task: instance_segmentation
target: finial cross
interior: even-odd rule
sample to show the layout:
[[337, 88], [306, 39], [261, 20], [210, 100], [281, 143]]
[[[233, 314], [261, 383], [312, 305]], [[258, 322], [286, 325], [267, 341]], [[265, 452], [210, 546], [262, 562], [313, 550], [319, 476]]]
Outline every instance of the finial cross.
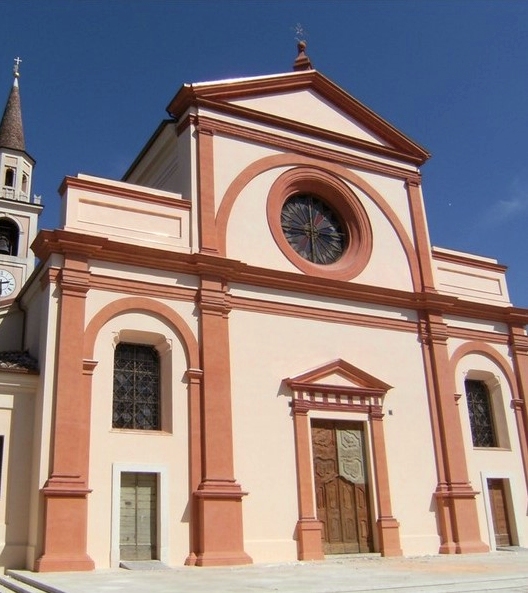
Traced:
[[18, 57], [17, 56], [14, 60], [14, 63], [13, 72], [16, 78], [17, 77], [19, 76], [19, 65], [22, 61], [23, 60]]
[[302, 24], [301, 23], [297, 23], [295, 27], [295, 39], [298, 43], [303, 42], [305, 42], [307, 34]]

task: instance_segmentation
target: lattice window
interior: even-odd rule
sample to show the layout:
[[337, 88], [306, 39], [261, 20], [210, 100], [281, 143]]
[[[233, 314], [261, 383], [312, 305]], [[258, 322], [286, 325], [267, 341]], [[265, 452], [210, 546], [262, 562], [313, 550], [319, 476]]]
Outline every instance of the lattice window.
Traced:
[[159, 355], [156, 349], [151, 346], [123, 343], [116, 345], [114, 362], [113, 405], [113, 419], [112, 424], [114, 428], [129, 429], [156, 430], [160, 429], [160, 370]]
[[497, 442], [492, 411], [490, 396], [488, 388], [484, 381], [476, 380], [465, 380], [465, 386], [473, 444], [476, 447], [497, 447]]

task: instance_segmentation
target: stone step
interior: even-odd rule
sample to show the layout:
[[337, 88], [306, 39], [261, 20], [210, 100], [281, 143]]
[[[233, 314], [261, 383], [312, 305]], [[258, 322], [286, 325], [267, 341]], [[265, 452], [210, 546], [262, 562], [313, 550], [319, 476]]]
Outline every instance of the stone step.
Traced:
[[63, 593], [62, 591], [54, 587], [41, 582], [35, 577], [34, 573], [28, 571], [8, 570], [5, 575], [0, 575], [0, 586], [4, 587], [10, 591], [16, 593]]

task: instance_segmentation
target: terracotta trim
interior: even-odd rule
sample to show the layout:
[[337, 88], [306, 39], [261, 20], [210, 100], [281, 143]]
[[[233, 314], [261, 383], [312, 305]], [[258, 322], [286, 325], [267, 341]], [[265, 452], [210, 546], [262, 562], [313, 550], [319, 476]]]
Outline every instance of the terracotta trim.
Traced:
[[213, 130], [199, 123], [196, 127], [197, 134], [198, 168], [197, 174], [199, 199], [198, 200], [198, 218], [200, 249], [201, 252], [210, 253], [217, 253], [217, 241], [215, 225], [215, 209], [214, 159]]
[[[421, 176], [419, 172], [371, 159], [366, 155], [360, 156], [325, 146], [319, 146], [299, 139], [285, 137], [273, 132], [261, 130], [244, 126], [239, 123], [236, 124], [201, 115], [201, 120], [208, 121], [215, 130], [216, 134], [245, 141], [256, 142], [284, 152], [303, 154], [316, 159], [333, 162], [353, 168], [384, 175], [404, 180], [411, 179], [421, 180]], [[184, 120], [188, 125], [194, 120], [192, 115]]]
[[293, 415], [296, 472], [297, 482], [298, 516], [295, 535], [297, 542], [298, 560], [324, 560], [322, 545], [322, 523], [316, 519], [315, 510], [315, 502], [313, 492], [312, 466], [310, 457], [311, 443], [311, 437], [310, 420], [306, 411], [296, 410]]
[[[312, 392], [319, 392], [321, 388], [331, 387], [332, 393], [358, 393], [362, 390], [371, 395], [376, 395], [381, 396], [393, 387], [342, 359], [335, 359], [290, 378], [285, 381], [291, 387], [294, 385]], [[328, 385], [322, 384], [321, 380], [333, 375], [338, 374], [343, 378], [347, 379], [351, 384], [355, 384], [355, 387]]]
[[201, 394], [203, 378], [203, 371], [200, 369], [189, 368], [186, 374], [189, 382], [188, 395], [188, 422], [189, 444], [189, 499], [191, 508], [190, 513], [191, 516], [189, 530], [189, 554], [185, 562], [188, 565], [194, 566], [197, 560], [196, 555], [201, 527], [201, 523], [198, 509], [197, 500], [193, 494], [198, 488], [201, 480], [202, 454], [201, 439], [202, 441], [201, 424], [202, 420], [201, 415]]
[[517, 387], [514, 373], [510, 362], [505, 358], [494, 348], [485, 342], [476, 340], [460, 345], [450, 356], [451, 372], [455, 377], [457, 367], [463, 358], [470, 354], [480, 354], [493, 361], [501, 370], [504, 374], [508, 382], [512, 397], [515, 398], [517, 393]]
[[111, 319], [121, 314], [133, 311], [142, 311], [160, 316], [166, 320], [177, 334], [181, 337], [189, 368], [199, 368], [198, 342], [192, 331], [183, 318], [170, 307], [155, 300], [139, 297], [125, 297], [108, 304], [97, 312], [88, 324], [84, 333], [84, 358], [89, 359], [93, 358], [95, 342], [98, 335], [103, 326]]
[[[190, 107], [206, 100], [231, 106], [226, 101], [248, 97], [282, 93], [308, 89], [313, 90], [352, 118], [358, 120], [376, 135], [391, 145], [398, 148], [410, 158], [415, 158], [421, 163], [429, 157], [429, 153], [327, 78], [315, 70], [305, 71], [276, 76], [213, 82], [206, 84], [184, 85], [166, 108], [173, 117], [177, 118]], [[248, 117], [254, 113], [261, 114], [249, 108], [237, 107], [245, 112], [249, 112]]]
[[[372, 250], [372, 230], [366, 213], [361, 203], [347, 185], [323, 171], [305, 167], [297, 167], [282, 174], [276, 179], [269, 191], [266, 210], [269, 228], [277, 245], [285, 257], [294, 265], [306, 274], [341, 280], [349, 280], [360, 274], [368, 263]], [[297, 254], [285, 238], [281, 224], [281, 216], [283, 205], [288, 198], [298, 193], [312, 193], [319, 196], [338, 213], [349, 239], [344, 252], [337, 262], [329, 265], [318, 265], [308, 261]]]
[[454, 395], [456, 393], [455, 378], [448, 352], [448, 329], [439, 313], [428, 312], [422, 330], [422, 338], [427, 344], [424, 355], [429, 356], [432, 385], [432, 404], [431, 416], [434, 421], [437, 415], [442, 456], [437, 455], [438, 460], [442, 459], [445, 482], [439, 482], [435, 494], [437, 502], [438, 517], [441, 533], [440, 553], [465, 553], [489, 551], [489, 547], [481, 541], [475, 497], [478, 493], [473, 490], [469, 479], [459, 409]]
[[231, 296], [230, 302], [233, 310], [249, 311], [257, 313], [316, 320], [357, 326], [389, 329], [413, 333], [417, 332], [418, 322], [398, 319], [392, 319], [388, 317], [379, 317], [367, 314], [363, 314], [312, 307], [301, 305], [235, 296]]
[[411, 217], [417, 256], [420, 268], [421, 282], [421, 290], [427, 291], [436, 292], [432, 266], [430, 241], [429, 240], [420, 185], [415, 179], [407, 181], [406, 185], [408, 194], [409, 209]]
[[201, 404], [202, 435], [208, 435], [201, 442], [202, 462], [201, 482], [195, 491], [193, 505], [196, 505], [199, 524], [198, 540], [188, 560], [199, 566], [242, 564], [252, 563], [251, 559], [244, 551], [241, 498], [246, 494], [234, 479], [233, 441], [231, 393], [229, 326], [228, 315], [230, 310], [226, 284], [221, 278], [204, 274], [201, 279], [201, 286], [197, 300], [199, 310], [201, 367], [204, 371]]
[[[371, 430], [376, 497], [378, 504], [378, 527], [380, 550], [383, 556], [394, 556], [402, 554], [399, 535], [399, 524], [392, 514], [390, 488], [381, 410], [383, 398], [390, 386], [365, 372], [342, 360], [330, 362], [292, 378], [285, 379], [284, 383], [293, 391], [291, 405], [293, 412], [299, 510], [299, 520], [297, 526], [298, 551], [299, 559], [318, 559], [322, 556], [321, 533], [321, 526], [314, 516], [315, 504], [313, 497], [313, 472], [311, 464], [311, 442], [308, 413], [311, 410], [360, 413], [368, 417]], [[343, 370], [350, 380], [359, 381], [362, 387], [335, 385], [327, 385], [314, 382], [338, 369]]]
[[432, 256], [433, 260], [462, 265], [474, 268], [487, 270], [499, 273], [501, 274], [507, 272], [507, 266], [495, 262], [472, 258], [471, 256], [457, 253], [448, 253], [437, 251], [433, 246], [432, 251]]
[[510, 347], [515, 378], [515, 384], [517, 388], [517, 395], [518, 399], [513, 399], [512, 404], [516, 418], [525, 475], [526, 486], [528, 490], [528, 410], [526, 404], [528, 397], [528, 338], [524, 325], [510, 325]]
[[483, 331], [472, 329], [449, 326], [448, 331], [450, 337], [460, 339], [483, 343], [488, 342], [505, 345], [508, 344], [509, 339], [507, 334], [488, 331]]
[[179, 286], [171, 286], [167, 284], [139, 281], [141, 280], [132, 280], [115, 276], [107, 276], [91, 273], [91, 289], [113, 292], [125, 293], [137, 296], [147, 296], [159, 298], [167, 298], [187, 302], [194, 302], [198, 289]]
[[105, 183], [97, 178], [86, 179], [78, 177], [66, 176], [59, 189], [59, 192], [62, 196], [68, 190], [78, 190], [115, 197], [125, 198], [128, 200], [133, 200], [180, 208], [191, 211], [192, 206], [191, 201], [183, 199], [180, 195], [152, 188], [148, 188], [142, 189], [141, 186], [125, 182], [118, 182], [126, 185], [126, 187], [116, 185], [109, 180], [109, 183]]
[[231, 212], [236, 200], [244, 188], [249, 182], [262, 173], [280, 167], [305, 167], [311, 169], [315, 175], [315, 171], [322, 171], [326, 175], [326, 179], [338, 177], [346, 180], [359, 188], [368, 195], [385, 216], [393, 228], [400, 242], [409, 263], [411, 277], [414, 289], [417, 290], [420, 285], [420, 274], [418, 261], [412, 243], [399, 219], [384, 198], [371, 186], [357, 175], [341, 166], [330, 163], [325, 163], [300, 155], [285, 154], [264, 157], [245, 168], [231, 183], [223, 197], [216, 218], [216, 222], [220, 254], [226, 256], [227, 228]]
[[[438, 412], [435, 397], [435, 387], [432, 360], [431, 346], [428, 333], [426, 316], [422, 315], [420, 322], [418, 335], [420, 340], [425, 374], [427, 397], [428, 401], [431, 425], [437, 477], [439, 484], [446, 484], [445, 465]], [[447, 537], [445, 529], [442, 529], [442, 534]]]
[[[150, 268], [197, 275], [205, 272], [221, 275], [228, 282], [244, 284], [306, 294], [341, 298], [362, 303], [378, 304], [390, 307], [400, 307], [414, 311], [441, 311], [453, 316], [524, 325], [528, 324], [528, 309], [506, 306], [485, 304], [462, 300], [454, 296], [435, 293], [416, 293], [361, 284], [347, 283], [309, 276], [293, 272], [286, 272], [249, 265], [223, 257], [203, 254], [192, 254], [149, 248], [98, 238], [96, 245], [90, 246], [90, 242], [97, 238], [75, 232], [56, 230], [40, 232], [33, 246], [38, 257], [44, 261], [54, 253], [62, 253], [67, 246], [72, 249], [85, 249], [88, 256], [100, 261], [132, 265], [146, 269]], [[413, 275], [419, 283], [419, 271], [414, 257]]]
[[42, 491], [44, 504], [43, 553], [35, 563], [34, 570], [41, 571], [92, 570], [95, 565], [87, 553], [87, 502], [89, 471], [91, 392], [89, 388], [91, 363], [84, 360], [82, 339], [84, 328], [86, 294], [89, 289], [89, 272], [86, 258], [78, 254], [66, 254], [64, 264], [58, 279], [61, 296], [57, 323], [58, 341], [55, 382], [55, 405], [52, 432], [54, 436], [51, 457], [51, 473]]
[[402, 556], [402, 552], [399, 533], [399, 524], [392, 514], [389, 476], [384, 433], [382, 421], [383, 415], [380, 408], [374, 408], [369, 415], [374, 469], [376, 480], [376, 494], [379, 516], [377, 522], [380, 549], [382, 556]]
[[[415, 158], [396, 148], [343, 134], [267, 113], [259, 112], [240, 106], [202, 99], [196, 102], [200, 109], [205, 109], [244, 120], [235, 124], [221, 120], [215, 117], [206, 116], [209, 121], [213, 122], [217, 132], [233, 137], [248, 139], [252, 136], [254, 141], [285, 148], [298, 144], [305, 144], [301, 141], [296, 139], [282, 138], [277, 134], [284, 131], [325, 142], [371, 154], [376, 154], [387, 159], [396, 160], [417, 166], [422, 164], [424, 160]], [[278, 133], [247, 127], [254, 123], [276, 129]], [[334, 149], [313, 146], [314, 151], [321, 149], [335, 154], [341, 152]], [[393, 170], [399, 167], [386, 165]], [[344, 153], [345, 158], [354, 156]], [[371, 163], [375, 161], [368, 159]]]
[[[493, 361], [501, 370], [507, 379], [512, 399], [510, 403], [514, 412], [516, 423], [526, 484], [528, 489], [528, 423], [526, 418], [524, 409], [518, 405], [519, 402], [523, 403], [525, 394], [521, 392], [523, 384], [517, 381], [516, 374], [509, 361], [487, 343], [474, 341], [460, 346], [451, 356], [452, 372], [455, 373], [458, 366], [465, 356], [472, 354], [480, 354]], [[516, 360], [515, 352], [513, 352], [512, 362], [514, 367], [516, 366]], [[528, 363], [525, 368], [528, 372]]]

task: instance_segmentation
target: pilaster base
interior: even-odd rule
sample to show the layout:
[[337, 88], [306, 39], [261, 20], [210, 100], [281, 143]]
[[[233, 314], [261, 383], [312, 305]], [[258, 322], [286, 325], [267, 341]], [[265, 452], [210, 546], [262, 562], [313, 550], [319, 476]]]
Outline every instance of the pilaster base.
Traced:
[[82, 571], [90, 571], [95, 569], [94, 561], [87, 555], [75, 558], [71, 556], [63, 557], [46, 554], [36, 560], [34, 567], [34, 572], [59, 572]]
[[400, 556], [403, 554], [400, 543], [399, 528], [399, 522], [392, 516], [390, 517], [381, 517], [377, 520], [377, 524], [381, 555], [385, 557]]
[[198, 535], [198, 548], [188, 559], [195, 555], [193, 559], [195, 566], [218, 566], [252, 564], [252, 558], [246, 554], [243, 548], [242, 499], [247, 493], [241, 491], [240, 486], [233, 481], [214, 480], [203, 482], [194, 494], [197, 500], [198, 518], [201, 529]]
[[440, 515], [439, 522], [442, 529], [442, 543], [438, 552], [442, 554], [484, 553], [489, 552], [489, 546], [481, 540], [475, 499], [478, 492], [474, 491], [469, 484], [446, 485], [439, 485], [435, 494], [437, 501], [437, 508]]
[[298, 556], [298, 560], [324, 560], [324, 555], [322, 545], [322, 523], [315, 519], [301, 519], [297, 522], [296, 529], [296, 533]]
[[94, 561], [87, 555], [87, 496], [91, 491], [80, 481], [74, 476], [57, 476], [50, 478], [42, 491], [44, 498], [45, 523], [44, 528], [44, 554], [35, 561], [34, 570], [40, 572], [63, 571], [89, 571], [95, 568]]

